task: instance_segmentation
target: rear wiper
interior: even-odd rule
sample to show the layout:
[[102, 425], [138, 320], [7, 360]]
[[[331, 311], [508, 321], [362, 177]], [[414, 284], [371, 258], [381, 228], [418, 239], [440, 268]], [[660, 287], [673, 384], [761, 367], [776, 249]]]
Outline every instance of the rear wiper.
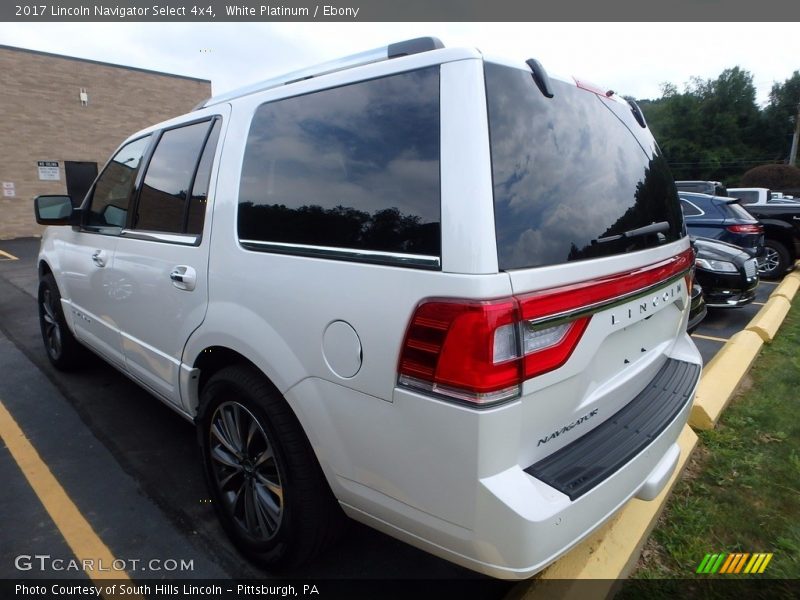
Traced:
[[617, 235], [598, 238], [591, 241], [591, 244], [599, 244], [611, 242], [623, 239], [668, 231], [670, 226], [668, 222], [664, 221], [660, 222], [655, 222], [645, 226], [627, 231]]

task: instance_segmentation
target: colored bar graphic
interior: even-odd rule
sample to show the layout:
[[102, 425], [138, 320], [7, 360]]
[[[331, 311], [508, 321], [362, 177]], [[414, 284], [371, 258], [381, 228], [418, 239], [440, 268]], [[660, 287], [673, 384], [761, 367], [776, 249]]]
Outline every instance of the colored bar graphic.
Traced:
[[717, 572], [722, 564], [724, 559], [725, 559], [726, 555], [725, 553], [720, 553], [718, 558], [713, 567], [712, 567], [710, 572], [713, 574]]
[[737, 574], [741, 573], [748, 574], [764, 573], [766, 567], [773, 557], [773, 553], [734, 553], [730, 554], [724, 553], [707, 553], [697, 568], [696, 573], [703, 574]]
[[758, 571], [758, 573], [763, 573], [766, 568], [767, 564], [770, 562], [773, 555], [773, 553], [769, 553], [765, 555], [765, 558]]

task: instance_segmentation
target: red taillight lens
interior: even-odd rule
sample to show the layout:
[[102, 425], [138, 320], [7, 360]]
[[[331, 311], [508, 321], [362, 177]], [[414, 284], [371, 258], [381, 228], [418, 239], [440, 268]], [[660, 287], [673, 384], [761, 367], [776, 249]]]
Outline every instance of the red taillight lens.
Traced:
[[520, 368], [515, 349], [510, 357], [504, 355], [499, 363], [495, 361], [495, 345], [496, 332], [506, 326], [515, 324], [518, 319], [517, 302], [513, 299], [482, 302], [458, 301], [428, 301], [419, 305], [410, 323], [400, 359], [399, 371], [401, 383], [441, 394], [482, 404], [504, 400], [519, 394]]
[[736, 224], [734, 225], [730, 225], [726, 227], [727, 230], [734, 233], [747, 234], [759, 234], [763, 233], [764, 229], [762, 225], [758, 224]]
[[689, 271], [694, 261], [694, 251], [689, 249], [680, 254], [656, 264], [628, 272], [515, 297], [489, 301], [436, 299], [423, 302], [417, 308], [410, 322], [401, 353], [399, 367], [400, 385], [479, 405], [489, 405], [519, 396], [522, 381], [562, 367], [572, 354], [588, 326], [592, 313], [601, 310], [610, 303], [650, 288]]

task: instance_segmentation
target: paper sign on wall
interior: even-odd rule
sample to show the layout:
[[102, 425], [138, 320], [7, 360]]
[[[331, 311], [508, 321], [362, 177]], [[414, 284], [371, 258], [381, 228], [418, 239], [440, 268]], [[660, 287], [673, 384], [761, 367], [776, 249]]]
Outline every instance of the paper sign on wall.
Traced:
[[39, 180], [60, 181], [60, 176], [59, 163], [56, 161], [37, 161]]

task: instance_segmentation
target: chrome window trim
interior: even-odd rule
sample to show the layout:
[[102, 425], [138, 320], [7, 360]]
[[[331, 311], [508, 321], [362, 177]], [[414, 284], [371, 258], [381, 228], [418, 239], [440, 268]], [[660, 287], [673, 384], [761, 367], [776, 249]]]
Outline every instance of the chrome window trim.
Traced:
[[242, 247], [248, 250], [263, 251], [320, 258], [347, 260], [391, 265], [433, 269], [441, 269], [441, 258], [436, 256], [410, 254], [372, 250], [322, 246], [244, 239], [239, 240]]
[[140, 240], [185, 245], [198, 245], [200, 239], [200, 235], [194, 234], [181, 234], [161, 232], [142, 231], [136, 230], [124, 229], [119, 233], [120, 237], [127, 239], [136, 239]]

